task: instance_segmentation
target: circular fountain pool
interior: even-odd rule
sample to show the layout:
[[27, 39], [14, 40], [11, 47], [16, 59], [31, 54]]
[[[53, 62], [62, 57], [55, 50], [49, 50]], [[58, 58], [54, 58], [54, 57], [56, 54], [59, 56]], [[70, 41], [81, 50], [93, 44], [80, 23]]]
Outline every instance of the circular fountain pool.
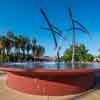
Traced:
[[56, 96], [61, 96], [65, 95], [78, 93], [83, 92], [90, 89], [94, 88], [94, 87], [96, 83], [96, 73], [100, 71], [99, 67], [100, 65], [98, 64], [76, 64], [76, 68], [74, 69], [71, 68], [71, 64], [60, 63], [60, 67], [59, 71], [57, 68], [57, 64], [52, 62], [53, 63], [41, 62], [43, 63], [36, 62], [34, 63], [13, 63], [2, 65], [2, 68], [1, 66], [0, 70], [6, 71], [8, 74], [7, 83], [8, 87], [15, 89], [19, 91], [35, 95]]

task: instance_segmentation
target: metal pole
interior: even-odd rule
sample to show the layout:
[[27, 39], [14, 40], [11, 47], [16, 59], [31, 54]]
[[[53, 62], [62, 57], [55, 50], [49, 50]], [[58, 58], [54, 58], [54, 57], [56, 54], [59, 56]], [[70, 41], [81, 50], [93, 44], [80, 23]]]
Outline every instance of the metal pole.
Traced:
[[[43, 10], [43, 9], [40, 8], [41, 13], [45, 19], [50, 29], [54, 40], [55, 46], [57, 49], [58, 45], [55, 34], [53, 30], [53, 28], [48, 18]], [[57, 68], [58, 70], [60, 65], [59, 62], [60, 64], [59, 60], [60, 62], [59, 49], [57, 52], [57, 66], [58, 64]]]
[[76, 40], [75, 42], [76, 38], [76, 34], [74, 28], [73, 16], [72, 15], [71, 8], [68, 8], [69, 15], [70, 17], [71, 27], [73, 35], [72, 36], [72, 68], [75, 69], [75, 48]]
[[57, 64], [57, 69], [60, 69], [60, 61], [59, 50], [57, 52], [57, 61], [58, 59]]

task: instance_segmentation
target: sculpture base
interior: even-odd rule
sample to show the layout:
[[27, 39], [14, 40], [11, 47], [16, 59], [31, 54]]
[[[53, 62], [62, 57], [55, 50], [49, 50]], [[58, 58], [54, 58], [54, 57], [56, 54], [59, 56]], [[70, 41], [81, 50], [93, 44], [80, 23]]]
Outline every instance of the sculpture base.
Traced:
[[49, 76], [42, 76], [34, 77], [21, 75], [16, 73], [8, 72], [8, 74], [7, 83], [8, 87], [18, 90], [18, 91], [26, 93], [35, 95], [48, 96], [62, 96], [71, 94], [80, 93], [90, 89], [94, 88], [94, 87], [96, 84], [96, 77], [95, 73], [90, 73], [77, 75], [73, 76], [75, 75], [65, 75], [59, 76], [59, 77], [55, 75], [56, 76], [47, 75]]

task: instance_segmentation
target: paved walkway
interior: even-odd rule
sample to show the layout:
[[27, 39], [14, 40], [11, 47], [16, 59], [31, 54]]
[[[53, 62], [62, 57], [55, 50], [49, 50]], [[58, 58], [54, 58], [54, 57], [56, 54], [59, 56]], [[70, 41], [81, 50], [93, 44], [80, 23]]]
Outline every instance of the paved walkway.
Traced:
[[98, 83], [95, 88], [95, 89], [89, 91], [81, 94], [79, 94], [75, 96], [67, 96], [53, 97], [49, 97], [51, 96], [47, 97], [43, 96], [42, 97], [40, 96], [36, 96], [30, 95], [23, 93], [17, 92], [19, 91], [13, 90], [11, 89], [6, 86], [6, 76], [7, 75], [3, 76], [4, 75], [0, 76], [0, 100], [100, 100], [100, 77], [97, 78], [97, 83]]

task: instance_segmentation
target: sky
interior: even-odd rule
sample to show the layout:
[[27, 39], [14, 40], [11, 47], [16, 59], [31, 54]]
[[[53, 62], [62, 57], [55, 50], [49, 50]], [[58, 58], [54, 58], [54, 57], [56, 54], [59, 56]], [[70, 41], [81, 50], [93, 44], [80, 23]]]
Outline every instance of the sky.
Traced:
[[84, 43], [91, 54], [92, 53], [94, 55], [98, 55], [99, 54], [98, 50], [100, 47], [99, 42], [100, 44], [100, 0], [0, 0], [0, 35], [2, 35], [6, 34], [6, 32], [10, 31], [14, 32], [15, 35], [19, 35], [20, 34], [29, 37], [30, 39], [35, 38], [37, 39], [38, 43], [39, 44], [45, 47], [46, 50], [45, 55], [53, 56], [56, 55], [55, 51], [54, 42], [51, 33], [45, 30], [41, 30], [40, 27], [47, 27], [47, 25], [43, 17], [40, 12], [40, 8], [43, 8], [48, 16], [48, 17], [52, 24], [56, 26], [61, 30], [62, 30], [67, 38], [67, 41], [65, 41], [57, 37], [57, 39], [59, 43], [60, 46], [61, 44], [61, 49], [60, 53], [62, 56], [64, 52], [67, 47], [68, 49], [72, 42], [72, 33], [67, 31], [68, 28], [70, 28], [70, 23], [68, 13], [68, 7], [71, 7], [72, 9], [74, 19], [78, 20], [80, 22], [88, 29], [91, 34], [90, 33], [90, 37], [86, 34], [79, 31], [76, 31], [76, 40], [78, 44], [80, 43]]

